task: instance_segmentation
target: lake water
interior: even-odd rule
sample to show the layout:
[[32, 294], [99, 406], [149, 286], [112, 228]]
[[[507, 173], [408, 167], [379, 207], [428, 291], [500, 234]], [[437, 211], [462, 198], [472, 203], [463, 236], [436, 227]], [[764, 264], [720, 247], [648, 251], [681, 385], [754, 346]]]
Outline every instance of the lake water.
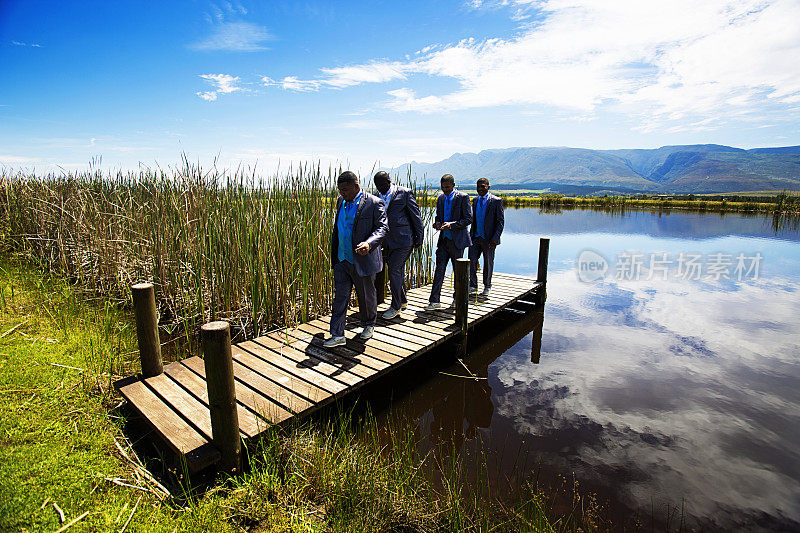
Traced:
[[[435, 373], [395, 396], [390, 413], [415, 419], [425, 447], [452, 440], [456, 450], [490, 458], [495, 478], [535, 474], [544, 482], [562, 475], [578, 480], [582, 490], [596, 493], [617, 523], [630, 523], [636, 515], [647, 525], [652, 515], [662, 526], [670, 508], [692, 528], [798, 530], [800, 521], [800, 231], [795, 228], [773, 230], [772, 218], [714, 214], [571, 211], [545, 214], [536, 209], [507, 210], [502, 244], [497, 251], [495, 271], [535, 276], [539, 236], [551, 237], [547, 303], [538, 329], [536, 316], [485, 343], [478, 339], [465, 361], [472, 372], [489, 379], [479, 383]], [[444, 371], [465, 375], [459, 363]]]

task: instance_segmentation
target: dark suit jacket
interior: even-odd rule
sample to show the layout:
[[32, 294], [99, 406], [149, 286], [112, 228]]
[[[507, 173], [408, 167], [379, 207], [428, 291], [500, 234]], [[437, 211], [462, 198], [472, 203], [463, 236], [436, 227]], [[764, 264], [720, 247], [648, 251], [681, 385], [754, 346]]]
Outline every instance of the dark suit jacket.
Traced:
[[[488, 192], [488, 196], [484, 221], [484, 235], [486, 240], [500, 243], [500, 237], [504, 228], [504, 211], [502, 199]], [[478, 196], [472, 199], [472, 205], [473, 223], [470, 228], [470, 235], [474, 243], [478, 229], [477, 226], [477, 206]]]
[[[471, 243], [470, 235], [467, 229], [472, 222], [472, 212], [469, 201], [469, 195], [456, 190], [451, 208], [451, 212], [449, 220], [444, 220], [444, 195], [440, 195], [437, 199], [436, 215], [435, 222], [454, 222], [450, 230], [453, 238], [454, 244], [459, 248], [463, 249], [469, 247]], [[444, 238], [440, 231], [439, 244]]]
[[383, 244], [383, 248], [394, 248], [415, 247], [422, 244], [424, 236], [424, 230], [419, 207], [412, 191], [404, 187], [396, 186], [395, 192], [386, 209], [389, 231]]
[[[383, 270], [383, 262], [381, 246], [388, 230], [386, 215], [383, 203], [379, 198], [364, 191], [362, 199], [358, 207], [354, 218], [352, 240], [355, 270], [361, 276], [368, 276]], [[337, 201], [336, 213], [331, 242], [331, 253], [332, 265], [338, 264], [338, 220], [340, 208], [345, 200], [340, 196]], [[370, 252], [363, 256], [356, 253], [354, 248], [362, 242], [367, 242], [370, 246]]]

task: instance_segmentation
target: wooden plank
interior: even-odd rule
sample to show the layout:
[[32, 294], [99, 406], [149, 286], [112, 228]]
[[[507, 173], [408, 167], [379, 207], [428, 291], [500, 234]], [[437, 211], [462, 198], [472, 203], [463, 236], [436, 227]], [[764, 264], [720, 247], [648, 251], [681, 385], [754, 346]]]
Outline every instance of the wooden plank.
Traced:
[[[416, 352], [424, 346], [417, 343], [396, 338], [388, 334], [382, 332], [378, 329], [374, 330], [373, 337], [365, 341], [360, 341], [366, 344], [370, 344], [378, 346], [385, 350], [399, 355], [398, 348], [409, 352], [405, 355], [410, 355]], [[361, 329], [360, 325], [354, 326], [351, 324], [346, 324], [345, 328], [346, 332], [346, 337], [348, 332], [352, 333], [352, 338], [356, 338]], [[326, 325], [331, 317], [323, 317], [318, 320]], [[385, 346], [380, 346], [381, 342]]]
[[197, 471], [219, 460], [221, 454], [204, 437], [188, 424], [140, 380], [120, 388], [120, 392], [154, 429], [171, 448], [186, 459], [187, 466], [192, 472]]
[[[238, 349], [234, 351], [232, 345], [232, 355], [236, 363], [246, 367], [252, 371], [258, 373], [262, 379], [255, 378], [259, 384], [259, 392], [267, 396], [273, 401], [284, 407], [287, 410], [294, 413], [299, 413], [303, 412], [314, 405], [312, 401], [288, 387], [276, 382], [272, 379], [275, 375], [274, 367], [261, 359], [243, 350]], [[250, 382], [247, 383], [252, 386]]]
[[209, 408], [201, 403], [164, 374], [145, 379], [145, 383], [153, 390], [167, 403], [168, 403], [184, 417], [191, 425], [195, 426], [209, 442], [212, 438], [212, 429]]
[[[164, 367], [165, 374], [195, 397], [208, 409], [208, 403], [207, 386], [205, 381], [202, 377], [180, 362], [174, 362]], [[260, 432], [259, 425], [264, 426], [259, 421], [257, 417], [243, 405], [240, 402], [237, 407], [240, 429], [244, 434], [251, 438]]]
[[[362, 379], [373, 374], [374, 370], [365, 367], [352, 360], [346, 359], [325, 351], [321, 348], [310, 347], [306, 344], [306, 349], [294, 343], [288, 345], [283, 342], [282, 346], [286, 349], [281, 350], [281, 355], [295, 363], [299, 367], [312, 369], [330, 378], [348, 385], [355, 385]], [[281, 342], [281, 340], [267, 335], [253, 341], [262, 344], [267, 343], [272, 344], [267, 340]]]
[[[367, 354], [367, 348], [370, 347], [380, 352], [380, 357], [386, 362], [393, 364], [414, 353], [414, 351], [392, 345], [384, 342], [378, 339], [371, 339], [367, 342], [356, 338], [358, 333], [354, 331], [345, 329], [345, 335], [347, 342], [347, 347], [355, 351]], [[327, 334], [329, 328], [322, 318], [303, 325], [322, 333]]]
[[[346, 343], [344, 347], [350, 351], [371, 359], [370, 365], [374, 367], [381, 367], [383, 370], [383, 365], [390, 366], [402, 360], [402, 356], [390, 353], [380, 348], [378, 343], [367, 345], [362, 341], [354, 339], [355, 334], [345, 331]], [[322, 343], [328, 337], [327, 328], [323, 328], [311, 323], [300, 325], [294, 335], [308, 335], [312, 336], [314, 342]]]
[[362, 377], [369, 377], [375, 372], [389, 366], [387, 363], [364, 356], [344, 346], [329, 348], [323, 347], [324, 339], [321, 334], [316, 337], [297, 328], [288, 329], [272, 332], [266, 335], [274, 340], [285, 344], [287, 343], [295, 348], [315, 357], [327, 358], [336, 357], [335, 364], [341, 364], [347, 362], [356, 366], [349, 370]]
[[[365, 347], [364, 352], [360, 353], [351, 349], [345, 345], [332, 348], [324, 348], [329, 352], [335, 353], [341, 356], [357, 361], [361, 364], [378, 371], [388, 368], [392, 365], [380, 358], [381, 352], [371, 347]], [[287, 336], [299, 343], [312, 344], [313, 346], [322, 347], [325, 340], [325, 333], [315, 328], [303, 329], [299, 327], [288, 330], [275, 331], [275, 335], [269, 335], [285, 343]]]
[[[243, 374], [241, 365], [234, 365], [235, 391], [237, 402], [241, 402], [245, 406], [259, 418], [258, 423], [259, 427], [256, 434], [263, 432], [268, 427], [274, 423], [278, 423], [286, 419], [290, 414], [278, 405], [245, 384], [241, 379]], [[203, 362], [200, 358], [192, 358], [182, 361], [187, 366], [205, 378], [205, 370]]]
[[[416, 332], [413, 335], [401, 328], [397, 328], [392, 322], [388, 322], [378, 317], [376, 324], [376, 332], [382, 335], [394, 338], [415, 346], [417, 350], [421, 348], [426, 348], [430, 346], [432, 341], [438, 340], [439, 336], [435, 336], [431, 339], [426, 335], [418, 334], [421, 332]], [[357, 331], [361, 329], [360, 320], [354, 317], [348, 317], [347, 323], [347, 327]], [[382, 323], [381, 328], [377, 326]]]
[[[274, 350], [269, 348], [260, 342], [248, 341], [236, 345], [239, 349], [244, 349], [274, 366], [278, 370], [285, 374], [279, 382], [283, 384], [293, 383], [292, 387], [299, 386], [304, 382], [312, 386], [311, 391], [318, 388], [319, 392], [307, 397], [317, 403], [324, 400], [329, 396], [335, 395], [345, 390], [347, 385], [312, 369], [297, 366], [293, 361], [283, 356], [282, 352], [295, 349], [285, 345], [281, 345]], [[264, 341], [263, 337], [258, 340]]]
[[390, 328], [407, 334], [416, 335], [430, 342], [436, 343], [449, 334], [443, 327], [437, 327], [424, 323], [420, 323], [414, 324], [409, 316], [399, 315], [392, 319], [384, 319], [379, 317], [377, 324], [383, 328]]

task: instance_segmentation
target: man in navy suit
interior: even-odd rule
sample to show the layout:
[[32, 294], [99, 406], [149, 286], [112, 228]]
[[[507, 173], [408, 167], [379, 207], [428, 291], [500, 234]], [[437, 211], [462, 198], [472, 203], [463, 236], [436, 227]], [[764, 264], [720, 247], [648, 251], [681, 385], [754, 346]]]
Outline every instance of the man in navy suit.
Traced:
[[463, 256], [464, 250], [471, 245], [470, 235], [467, 229], [472, 222], [472, 214], [468, 195], [456, 190], [453, 175], [445, 174], [441, 179], [440, 184], [442, 193], [437, 200], [436, 215], [433, 228], [440, 231], [436, 253], [435, 272], [429, 302], [425, 309], [430, 310], [442, 309], [448, 307], [440, 302], [440, 297], [448, 260], [452, 263], [455, 271], [455, 261]]
[[390, 308], [382, 314], [383, 318], [390, 319], [395, 318], [407, 302], [405, 285], [404, 266], [413, 248], [421, 246], [424, 236], [424, 231], [419, 207], [412, 191], [407, 188], [392, 184], [388, 172], [380, 171], [374, 175], [374, 183], [379, 195], [385, 206], [389, 230], [382, 246], [384, 260], [387, 266], [392, 298]]
[[489, 193], [490, 185], [488, 179], [480, 178], [477, 182], [476, 188], [478, 195], [472, 202], [473, 223], [470, 229], [472, 243], [469, 250], [470, 268], [470, 293], [476, 293], [478, 284], [477, 277], [478, 260], [482, 254], [484, 258], [483, 271], [483, 295], [487, 297], [490, 291], [494, 262], [495, 249], [500, 243], [500, 239], [504, 226], [504, 213], [502, 199]]
[[363, 328], [359, 336], [363, 341], [372, 337], [377, 316], [377, 303], [375, 283], [375, 274], [383, 269], [381, 245], [388, 230], [386, 216], [383, 204], [377, 197], [361, 190], [357, 176], [352, 171], [345, 171], [336, 179], [340, 196], [337, 201], [337, 208], [331, 243], [331, 255], [334, 279], [334, 297], [330, 328], [331, 338], [324, 342], [325, 348], [343, 345], [347, 342], [344, 335], [347, 310], [352, 290], [355, 286]]

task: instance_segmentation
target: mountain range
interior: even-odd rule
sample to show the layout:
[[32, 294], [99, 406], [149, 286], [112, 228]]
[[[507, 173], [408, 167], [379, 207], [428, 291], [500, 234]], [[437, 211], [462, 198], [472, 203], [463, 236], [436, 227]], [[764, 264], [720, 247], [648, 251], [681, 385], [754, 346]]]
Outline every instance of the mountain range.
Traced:
[[444, 173], [453, 174], [459, 184], [473, 184], [477, 178], [487, 177], [495, 188], [512, 188], [566, 190], [576, 189], [664, 193], [716, 193], [750, 191], [800, 190], [800, 146], [746, 149], [712, 144], [666, 146], [655, 149], [633, 149], [599, 150], [564, 147], [527, 147], [484, 150], [478, 153], [459, 153], [436, 163], [413, 162], [389, 170], [405, 177], [410, 167], [413, 176], [436, 185]]

